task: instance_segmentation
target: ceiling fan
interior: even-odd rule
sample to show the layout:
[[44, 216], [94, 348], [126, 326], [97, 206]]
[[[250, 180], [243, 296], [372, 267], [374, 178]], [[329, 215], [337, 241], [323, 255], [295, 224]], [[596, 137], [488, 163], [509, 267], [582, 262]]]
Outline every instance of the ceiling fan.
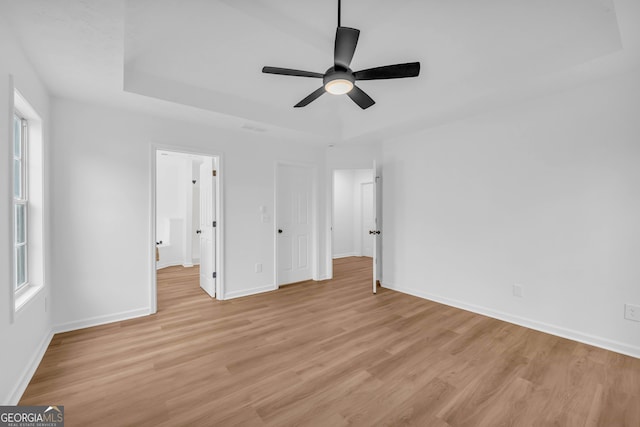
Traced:
[[316, 90], [296, 104], [295, 108], [306, 106], [326, 92], [336, 95], [346, 94], [359, 106], [364, 110], [370, 107], [376, 102], [354, 83], [359, 80], [370, 80], [393, 79], [419, 76], [420, 63], [416, 62], [382, 66], [354, 72], [349, 67], [354, 54], [360, 33], [358, 29], [341, 26], [341, 0], [338, 0], [338, 25], [336, 33], [334, 53], [334, 65], [323, 74], [319, 73], [286, 68], [265, 66], [262, 70], [263, 73], [303, 77], [323, 78], [323, 86]]

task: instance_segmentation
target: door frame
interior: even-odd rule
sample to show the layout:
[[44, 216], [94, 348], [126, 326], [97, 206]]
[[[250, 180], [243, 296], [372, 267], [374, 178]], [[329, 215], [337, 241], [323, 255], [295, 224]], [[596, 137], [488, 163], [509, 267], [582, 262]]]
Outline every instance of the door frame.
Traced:
[[151, 143], [150, 148], [149, 211], [149, 249], [148, 253], [150, 277], [149, 284], [149, 314], [155, 314], [157, 310], [157, 281], [156, 258], [156, 236], [157, 200], [156, 191], [157, 187], [156, 176], [157, 151], [165, 151], [217, 158], [216, 202], [217, 234], [216, 239], [216, 299], [224, 300], [225, 291], [224, 282], [224, 234], [225, 224], [223, 216], [224, 211], [223, 182], [224, 178], [223, 167], [223, 154], [219, 152], [209, 151], [198, 148]]
[[278, 215], [279, 211], [278, 202], [279, 189], [278, 182], [280, 166], [294, 166], [308, 169], [311, 174], [311, 205], [312, 225], [311, 248], [311, 262], [312, 280], [316, 281], [320, 280], [319, 276], [320, 252], [318, 246], [319, 239], [318, 202], [318, 169], [317, 165], [309, 163], [285, 161], [276, 160], [274, 163], [274, 214], [273, 225], [274, 247], [274, 289], [280, 288], [278, 273], [279, 266], [278, 261], [278, 244], [279, 240], [277, 231], [278, 227]]
[[[365, 234], [364, 219], [365, 206], [364, 205], [364, 192], [363, 190], [365, 186], [370, 185], [373, 199], [372, 202], [375, 202], [375, 194], [373, 194], [375, 188], [374, 184], [375, 178], [375, 172], [374, 175], [374, 180], [360, 183], [360, 238], [360, 250], [359, 252], [360, 256], [364, 256], [364, 241], [368, 234]], [[375, 221], [375, 212], [374, 213], [374, 223]], [[375, 210], [375, 205], [373, 209]]]

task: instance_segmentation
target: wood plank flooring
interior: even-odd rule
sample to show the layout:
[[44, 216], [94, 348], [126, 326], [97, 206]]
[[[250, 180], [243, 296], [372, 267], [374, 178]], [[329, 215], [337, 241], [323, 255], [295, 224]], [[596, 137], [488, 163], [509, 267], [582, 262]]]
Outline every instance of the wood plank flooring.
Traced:
[[288, 286], [275, 292], [222, 302], [209, 299], [198, 286], [198, 269], [168, 268], [158, 273], [159, 311], [157, 315], [56, 335], [21, 401], [21, 405], [65, 404], [66, 426], [347, 426], [407, 425], [436, 426], [640, 426], [640, 360], [381, 288], [376, 296], [371, 294], [370, 258], [347, 258], [335, 261], [335, 280], [318, 283], [311, 282]]

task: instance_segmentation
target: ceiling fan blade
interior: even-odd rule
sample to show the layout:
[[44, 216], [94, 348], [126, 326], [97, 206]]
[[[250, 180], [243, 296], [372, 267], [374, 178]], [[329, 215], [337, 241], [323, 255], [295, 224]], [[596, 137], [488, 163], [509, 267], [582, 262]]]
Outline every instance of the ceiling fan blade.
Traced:
[[293, 76], [304, 77], [323, 78], [323, 74], [319, 73], [311, 72], [307, 71], [284, 68], [265, 66], [262, 70], [263, 73]]
[[355, 72], [354, 75], [355, 80], [368, 80], [389, 79], [393, 79], [411, 77], [415, 77], [419, 75], [420, 69], [420, 62], [409, 63], [399, 64], [377, 67]]
[[354, 86], [351, 91], [346, 94], [359, 106], [364, 110], [370, 107], [375, 104], [375, 101], [370, 97], [366, 93], [356, 86]]
[[302, 100], [297, 104], [293, 107], [295, 108], [304, 107], [325, 93], [325, 89], [324, 87], [320, 87], [320, 88], [313, 92]]
[[358, 40], [360, 31], [359, 30], [347, 27], [338, 27], [336, 33], [334, 53], [334, 65], [338, 68], [348, 69], [354, 54]]

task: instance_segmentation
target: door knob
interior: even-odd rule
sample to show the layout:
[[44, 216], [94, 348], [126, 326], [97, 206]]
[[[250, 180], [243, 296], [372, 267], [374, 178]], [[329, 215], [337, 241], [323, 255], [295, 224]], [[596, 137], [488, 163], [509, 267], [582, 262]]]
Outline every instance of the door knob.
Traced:
[[278, 233], [280, 234], [284, 232], [283, 231], [282, 229], [278, 229]]
[[381, 232], [377, 230], [369, 230], [369, 234], [372, 235], [379, 235]]
[[201, 230], [196, 230], [196, 234], [201, 234]]

